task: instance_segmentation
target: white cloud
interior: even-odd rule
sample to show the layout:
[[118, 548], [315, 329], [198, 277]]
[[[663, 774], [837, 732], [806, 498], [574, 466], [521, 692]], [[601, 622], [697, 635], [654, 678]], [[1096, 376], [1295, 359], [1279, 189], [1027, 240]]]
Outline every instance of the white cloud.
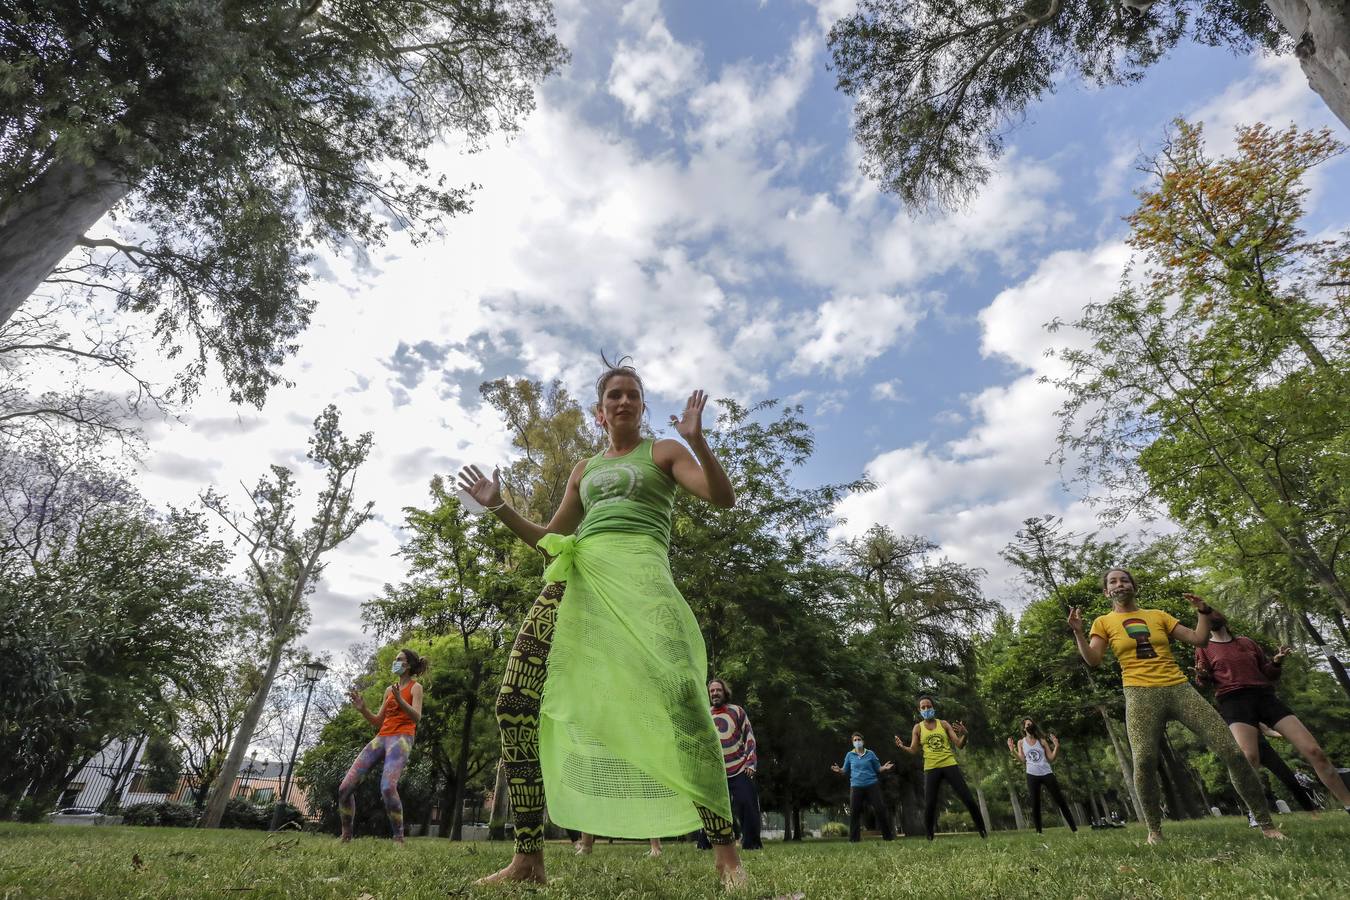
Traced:
[[708, 149], [726, 145], [748, 148], [782, 133], [787, 127], [817, 67], [818, 55], [822, 46], [818, 35], [803, 31], [794, 41], [785, 65], [775, 68], [738, 63], [727, 66], [716, 81], [705, 85], [694, 92], [689, 101], [689, 110], [697, 121], [689, 142]]
[[633, 0], [622, 9], [621, 21], [638, 33], [636, 38], [625, 37], [619, 41], [609, 73], [608, 91], [622, 103], [631, 120], [640, 123], [655, 121], [665, 127], [669, 122], [671, 101], [697, 84], [702, 61], [698, 49], [681, 43], [674, 38], [661, 15], [658, 0]]
[[816, 370], [827, 371], [838, 377], [857, 371], [890, 348], [901, 338], [912, 333], [923, 315], [923, 304], [913, 296], [872, 295], [839, 297], [826, 301], [818, 307], [812, 319], [799, 331], [795, 356], [789, 366], [791, 372], [806, 373]]
[[872, 399], [878, 401], [889, 401], [896, 402], [904, 399], [901, 389], [902, 384], [901, 379], [895, 378], [872, 385], [871, 394]]

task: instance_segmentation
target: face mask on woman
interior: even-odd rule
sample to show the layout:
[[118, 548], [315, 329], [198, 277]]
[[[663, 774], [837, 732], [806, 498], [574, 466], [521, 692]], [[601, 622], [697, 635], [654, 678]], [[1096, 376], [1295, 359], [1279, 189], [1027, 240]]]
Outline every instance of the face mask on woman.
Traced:
[[859, 739], [852, 741], [854, 749], [862, 749], [864, 745], [864, 741]]
[[920, 714], [924, 720], [931, 720], [935, 718], [936, 714], [936, 710], [932, 707], [920, 709]]
[[401, 675], [404, 670], [404, 664], [402, 660], [395, 659], [391, 667], [392, 674]]

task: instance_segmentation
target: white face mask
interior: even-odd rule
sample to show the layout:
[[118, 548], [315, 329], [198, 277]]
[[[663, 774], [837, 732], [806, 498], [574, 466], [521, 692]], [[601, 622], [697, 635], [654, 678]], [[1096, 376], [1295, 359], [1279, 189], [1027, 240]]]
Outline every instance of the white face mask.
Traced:
[[852, 742], [855, 749], [862, 749], [864, 745], [864, 741], [860, 740], [855, 740]]
[[391, 668], [392, 674], [401, 675], [404, 670], [404, 664], [402, 660], [396, 660], [392, 664]]

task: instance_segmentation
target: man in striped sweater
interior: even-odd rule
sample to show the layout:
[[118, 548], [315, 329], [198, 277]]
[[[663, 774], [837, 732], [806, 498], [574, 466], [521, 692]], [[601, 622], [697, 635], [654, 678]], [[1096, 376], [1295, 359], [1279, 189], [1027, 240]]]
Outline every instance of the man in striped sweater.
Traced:
[[[723, 679], [713, 679], [708, 684], [711, 712], [722, 746], [734, 821], [741, 835], [741, 850], [761, 850], [761, 817], [756, 786], [753, 781], [758, 764], [755, 740], [749, 719], [743, 708], [730, 703], [732, 693]], [[702, 850], [710, 847], [704, 834], [700, 832], [698, 844]]]

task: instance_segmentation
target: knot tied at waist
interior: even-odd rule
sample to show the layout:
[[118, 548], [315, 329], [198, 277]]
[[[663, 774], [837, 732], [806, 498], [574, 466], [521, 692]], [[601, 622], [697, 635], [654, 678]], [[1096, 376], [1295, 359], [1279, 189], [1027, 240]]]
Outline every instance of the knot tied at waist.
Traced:
[[573, 570], [576, 552], [577, 538], [575, 534], [565, 535], [550, 533], [544, 536], [537, 542], [537, 546], [546, 556], [548, 563], [544, 572], [544, 579], [549, 582], [567, 582]]

